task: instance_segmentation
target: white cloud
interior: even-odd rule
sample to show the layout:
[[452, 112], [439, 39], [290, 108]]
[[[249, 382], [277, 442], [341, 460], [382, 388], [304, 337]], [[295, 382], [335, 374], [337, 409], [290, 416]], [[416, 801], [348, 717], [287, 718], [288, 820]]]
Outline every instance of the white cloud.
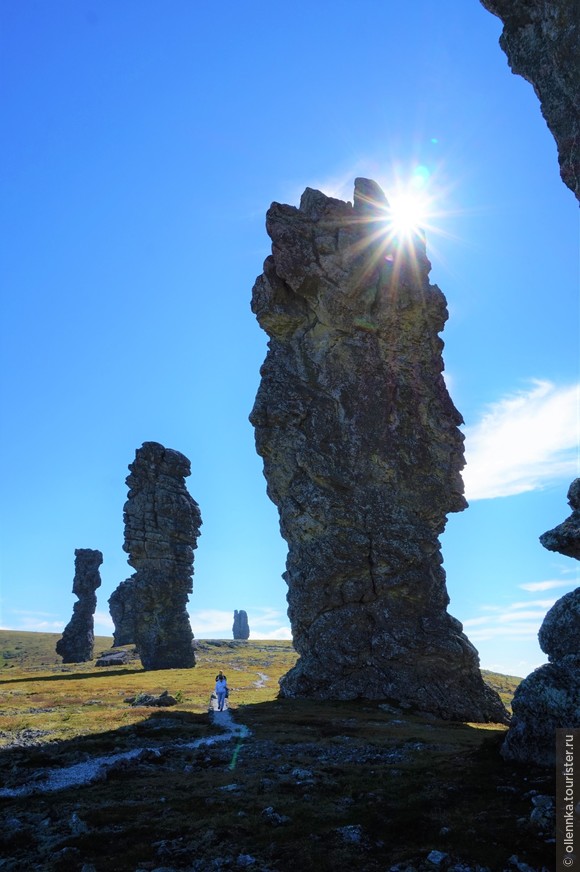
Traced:
[[114, 624], [108, 612], [104, 612], [96, 611], [94, 617], [95, 634], [108, 636], [113, 634], [114, 630]]
[[536, 640], [538, 632], [547, 612], [556, 601], [556, 598], [549, 598], [515, 602], [506, 606], [490, 605], [485, 605], [480, 608], [485, 614], [463, 621], [464, 630], [472, 642], [479, 642], [487, 640], [501, 638], [505, 639]]
[[525, 583], [518, 586], [522, 589], [531, 592], [536, 592], [565, 587], [569, 588], [571, 585], [571, 581], [555, 580], [547, 580], [543, 581]]
[[472, 501], [513, 495], [537, 489], [555, 481], [574, 478], [578, 474], [579, 386], [556, 387], [552, 382], [535, 380], [530, 388], [505, 397], [488, 407], [480, 421], [465, 430], [466, 467], [463, 474], [467, 499]]
[[2, 629], [18, 631], [54, 633], [62, 633], [64, 629], [66, 622], [54, 615], [41, 612], [36, 613], [31, 611], [15, 611], [11, 612], [18, 617], [6, 623], [3, 622]]

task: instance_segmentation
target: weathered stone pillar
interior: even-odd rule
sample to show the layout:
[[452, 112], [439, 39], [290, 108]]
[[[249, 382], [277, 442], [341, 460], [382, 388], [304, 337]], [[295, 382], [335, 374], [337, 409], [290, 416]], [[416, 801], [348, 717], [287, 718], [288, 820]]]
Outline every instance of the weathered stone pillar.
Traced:
[[250, 631], [247, 613], [245, 610], [234, 610], [233, 633], [233, 639], [245, 640], [249, 639]]
[[128, 499], [124, 507], [125, 535], [124, 550], [129, 554], [128, 563], [137, 570], [130, 580], [134, 587], [133, 598], [135, 642], [145, 670], [194, 667], [193, 635], [186, 609], [188, 594], [192, 592], [193, 551], [197, 546], [201, 517], [198, 505], [185, 488], [185, 478], [191, 474], [190, 462], [183, 454], [154, 442], [146, 442], [136, 452], [135, 460], [129, 467], [131, 473], [126, 480], [129, 487]]
[[464, 510], [462, 418], [452, 403], [443, 380], [440, 333], [448, 316], [443, 293], [428, 281], [430, 266], [422, 237], [402, 246], [388, 230], [388, 204], [380, 188], [368, 179], [355, 180], [354, 206], [306, 188], [299, 208], [273, 203], [266, 218], [273, 251], [253, 289], [252, 309], [270, 338], [268, 355], [261, 369], [262, 379], [251, 418], [271, 498], [279, 509], [281, 531], [289, 546], [285, 577], [294, 643], [301, 659], [281, 681], [281, 695], [324, 698], [395, 698], [448, 718], [503, 721], [506, 715], [498, 696], [481, 681], [477, 652], [462, 631], [462, 625], [446, 612], [448, 599], [438, 537], [444, 529], [447, 513]]
[[78, 598], [78, 602], [74, 604], [72, 618], [65, 628], [62, 638], [57, 641], [56, 651], [63, 659], [64, 663], [86, 662], [93, 659], [94, 643], [94, 615], [97, 603], [96, 590], [101, 584], [99, 568], [103, 561], [103, 555], [99, 550], [87, 549], [75, 549], [75, 573], [73, 583], [73, 592]]
[[135, 644], [135, 628], [134, 581], [130, 578], [121, 582], [112, 594], [108, 601], [110, 614], [114, 624], [113, 642], [115, 647]]

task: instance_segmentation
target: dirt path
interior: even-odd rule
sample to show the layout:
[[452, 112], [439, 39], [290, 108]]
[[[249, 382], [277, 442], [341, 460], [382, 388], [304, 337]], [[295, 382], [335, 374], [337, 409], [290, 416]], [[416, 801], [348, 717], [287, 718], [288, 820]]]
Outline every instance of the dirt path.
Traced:
[[75, 786], [82, 786], [103, 778], [110, 767], [121, 761], [134, 759], [143, 754], [160, 756], [164, 750], [175, 748], [189, 750], [204, 746], [227, 742], [233, 739], [242, 740], [251, 734], [248, 728], [235, 722], [229, 708], [220, 713], [212, 707], [212, 720], [224, 732], [219, 735], [200, 739], [187, 743], [176, 742], [160, 747], [141, 747], [114, 754], [101, 756], [73, 765], [56, 769], [37, 770], [34, 774], [34, 780], [17, 788], [0, 788], [0, 798], [5, 797], [10, 798], [27, 795], [53, 792]]

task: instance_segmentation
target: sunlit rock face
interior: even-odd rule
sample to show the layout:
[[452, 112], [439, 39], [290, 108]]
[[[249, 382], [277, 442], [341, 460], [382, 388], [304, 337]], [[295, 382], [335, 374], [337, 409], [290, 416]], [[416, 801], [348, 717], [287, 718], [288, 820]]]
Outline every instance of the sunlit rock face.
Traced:
[[99, 568], [103, 561], [103, 555], [99, 550], [87, 549], [75, 549], [75, 573], [73, 583], [73, 592], [78, 598], [78, 602], [74, 604], [72, 618], [64, 630], [62, 638], [57, 641], [56, 651], [63, 659], [64, 663], [86, 662], [93, 659], [94, 643], [94, 615], [97, 603], [96, 590], [101, 584]]
[[483, 6], [502, 20], [504, 27], [499, 43], [507, 56], [512, 72], [519, 74], [532, 84], [541, 104], [542, 113], [556, 141], [562, 179], [580, 201], [580, 45], [579, 30], [580, 20], [578, 0], [481, 0]]
[[189, 460], [182, 454], [154, 442], [146, 442], [136, 453], [135, 461], [129, 466], [130, 474], [126, 480], [129, 490], [127, 502], [124, 507], [125, 537], [124, 549], [129, 555], [128, 562], [136, 571], [130, 580], [133, 585], [134, 640], [145, 669], [183, 668], [195, 665], [193, 635], [186, 610], [188, 594], [192, 592], [193, 551], [197, 546], [201, 517], [198, 505], [186, 490], [185, 479], [191, 472]]
[[[548, 611], [538, 633], [540, 648], [548, 655], [549, 663], [540, 667], [525, 678], [517, 688], [512, 704], [513, 719], [502, 747], [502, 755], [507, 759], [552, 766], [555, 761], [554, 735], [557, 728], [580, 728], [580, 587], [561, 597]], [[549, 549], [580, 560], [580, 479], [575, 479], [568, 490], [568, 501], [573, 513], [561, 524], [539, 537], [542, 545]]]
[[233, 631], [233, 638], [237, 640], [245, 640], [249, 639], [250, 631], [247, 612], [244, 610], [234, 610]]
[[127, 579], [121, 582], [108, 600], [110, 614], [114, 624], [113, 642], [115, 647], [128, 645], [135, 643], [135, 624], [134, 583], [132, 579]]
[[268, 493], [279, 509], [281, 531], [289, 546], [285, 577], [294, 643], [301, 659], [281, 681], [281, 694], [288, 697], [395, 698], [448, 718], [503, 721], [506, 713], [497, 695], [481, 682], [476, 651], [462, 631], [462, 625], [446, 612], [448, 600], [439, 541], [448, 513], [466, 508], [460, 472], [464, 464], [461, 419], [450, 398], [443, 379], [441, 331], [448, 316], [443, 293], [428, 281], [430, 266], [421, 237], [403, 247], [387, 234], [385, 195], [373, 181], [356, 179], [353, 205], [306, 188], [299, 208], [273, 203], [267, 215], [267, 229], [274, 245], [253, 290], [252, 308], [271, 341], [252, 415], [258, 453], [263, 457]]

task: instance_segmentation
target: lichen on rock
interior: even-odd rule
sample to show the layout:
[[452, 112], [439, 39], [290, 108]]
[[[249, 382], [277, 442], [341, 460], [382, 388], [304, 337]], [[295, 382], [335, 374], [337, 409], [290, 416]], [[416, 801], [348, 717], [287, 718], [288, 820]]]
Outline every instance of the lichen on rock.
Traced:
[[480, 679], [477, 652], [462, 631], [461, 623], [446, 612], [448, 600], [439, 541], [448, 513], [465, 509], [461, 471], [464, 464], [461, 417], [450, 399], [443, 377], [442, 341], [439, 335], [447, 318], [446, 298], [437, 286], [429, 284], [430, 265], [422, 236], [403, 246], [388, 232], [388, 204], [382, 190], [372, 180], [356, 179], [353, 205], [306, 188], [299, 208], [273, 203], [266, 217], [273, 250], [253, 288], [252, 309], [270, 338], [268, 355], [261, 369], [262, 379], [251, 416], [269, 495], [279, 509], [281, 531], [289, 546], [285, 577], [294, 643], [301, 659], [281, 681], [282, 696], [349, 698], [394, 698], [449, 718], [503, 721], [506, 715], [498, 696]]
[[73, 593], [78, 597], [78, 601], [74, 604], [72, 617], [64, 630], [62, 638], [56, 642], [56, 651], [63, 659], [63, 663], [74, 663], [92, 661], [94, 649], [94, 615], [97, 603], [96, 590], [101, 584], [99, 568], [103, 561], [103, 555], [101, 551], [92, 549], [75, 549], [75, 573], [73, 583]]
[[193, 551], [197, 546], [201, 517], [198, 505], [186, 489], [185, 478], [191, 474], [190, 461], [183, 454], [154, 442], [146, 442], [136, 452], [135, 461], [129, 466], [130, 474], [126, 480], [130, 490], [124, 508], [125, 534], [124, 550], [129, 554], [128, 562], [136, 571], [132, 577], [135, 641], [144, 669], [186, 668], [194, 665], [193, 636], [186, 608], [188, 594], [192, 592]]

